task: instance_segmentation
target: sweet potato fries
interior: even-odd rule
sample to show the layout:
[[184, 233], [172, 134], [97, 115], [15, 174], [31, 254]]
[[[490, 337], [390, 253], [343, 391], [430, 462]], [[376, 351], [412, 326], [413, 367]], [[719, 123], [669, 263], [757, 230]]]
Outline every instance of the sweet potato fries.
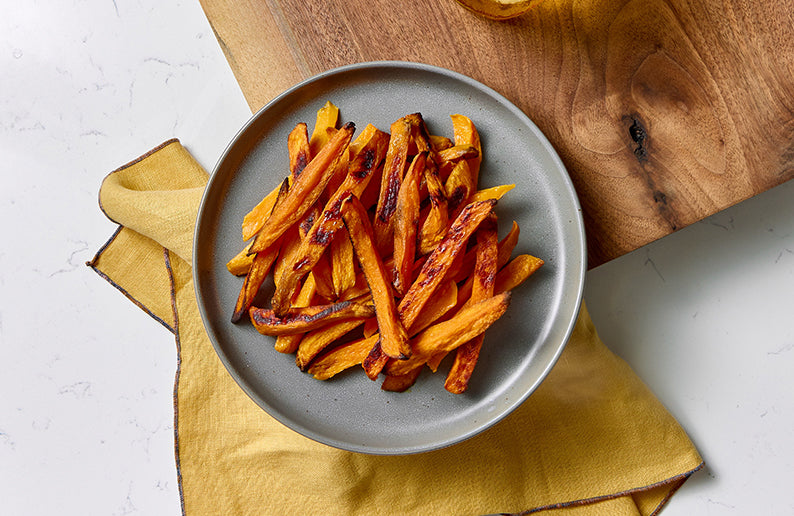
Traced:
[[[476, 125], [466, 115], [451, 115], [453, 139], [430, 133], [420, 112], [398, 117], [386, 133], [369, 124], [354, 140], [355, 123], [339, 124], [339, 109], [330, 102], [319, 108], [310, 138], [307, 123], [299, 122], [287, 137], [289, 174], [278, 188], [267, 194], [243, 219], [243, 249], [226, 264], [230, 273], [244, 278], [231, 317], [238, 324], [247, 317], [259, 333], [275, 337], [275, 350], [295, 354], [297, 367], [322, 381], [359, 364], [372, 380], [383, 377], [382, 390], [405, 391], [416, 382], [425, 366], [435, 373], [446, 354], [454, 355], [444, 387], [451, 393], [465, 393], [479, 356], [488, 352], [487, 331], [508, 309], [513, 290], [543, 265], [543, 260], [525, 253], [510, 260], [520, 234], [516, 222], [500, 242], [495, 209], [499, 199], [515, 185], [499, 185], [478, 191], [483, 149]], [[272, 272], [274, 289], [269, 296], [262, 286]]]

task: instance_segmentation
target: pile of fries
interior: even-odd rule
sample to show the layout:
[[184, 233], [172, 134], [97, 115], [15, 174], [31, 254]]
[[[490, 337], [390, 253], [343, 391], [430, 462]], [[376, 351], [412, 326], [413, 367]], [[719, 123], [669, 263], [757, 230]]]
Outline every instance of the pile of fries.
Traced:
[[[275, 337], [276, 351], [295, 354], [298, 367], [322, 381], [359, 364], [371, 380], [385, 375], [381, 389], [401, 392], [413, 385], [425, 365], [435, 372], [446, 355], [455, 353], [444, 387], [453, 394], [465, 392], [482, 347], [484, 332], [507, 310], [513, 290], [542, 265], [544, 260], [526, 254], [510, 259], [520, 232], [515, 221], [505, 238], [498, 240], [495, 204], [514, 184], [477, 190], [482, 151], [479, 133], [469, 117], [452, 115], [453, 139], [430, 134], [420, 113], [409, 114], [395, 121], [387, 134], [370, 124], [353, 140], [355, 125], [351, 122], [338, 127], [339, 109], [328, 101], [318, 112], [311, 137], [306, 123], [298, 123], [288, 136], [289, 176], [245, 216], [242, 225], [243, 240], [251, 242], [226, 265], [231, 273], [245, 278], [231, 318], [235, 323], [247, 317], [260, 333]], [[275, 290], [268, 304], [259, 298], [263, 281], [272, 272]]]

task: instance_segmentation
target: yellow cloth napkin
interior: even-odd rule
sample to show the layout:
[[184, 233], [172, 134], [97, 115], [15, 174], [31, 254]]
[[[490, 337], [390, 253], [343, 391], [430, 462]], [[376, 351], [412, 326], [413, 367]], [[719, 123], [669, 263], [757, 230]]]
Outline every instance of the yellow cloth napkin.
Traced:
[[657, 513], [686, 479], [704, 463], [679, 425], [627, 366], [602, 344], [584, 307], [564, 353], [544, 383], [519, 409], [490, 429], [462, 443], [441, 450], [408, 456], [371, 456], [342, 451], [312, 441], [279, 424], [247, 397], [223, 367], [204, 331], [193, 292], [190, 259], [194, 220], [207, 175], [177, 140], [171, 140], [110, 174], [100, 187], [100, 208], [121, 227], [88, 264], [175, 334], [179, 360], [175, 389], [176, 460], [184, 513], [189, 515], [230, 514], [452, 514], [525, 513], [543, 510], [580, 515], [645, 515]]

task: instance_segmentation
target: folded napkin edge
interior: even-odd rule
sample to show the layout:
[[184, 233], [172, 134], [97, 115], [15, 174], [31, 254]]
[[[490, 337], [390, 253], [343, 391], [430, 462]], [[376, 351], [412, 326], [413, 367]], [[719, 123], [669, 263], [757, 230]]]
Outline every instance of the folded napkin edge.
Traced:
[[[85, 262], [85, 265], [90, 268], [111, 285], [124, 295], [125, 297], [173, 334], [176, 334], [177, 329], [168, 323], [148, 308], [145, 304], [141, 302], [127, 290], [100, 269], [97, 264], [101, 256], [108, 247], [113, 243], [124, 228], [125, 227], [120, 224], [111, 236], [99, 249], [91, 260]], [[171, 275], [170, 266], [170, 259], [167, 249], [163, 248], [164, 258], [169, 275]]]
[[110, 216], [103, 206], [101, 199], [101, 195], [102, 187], [109, 178], [115, 174], [133, 166], [137, 164], [170, 145], [175, 143], [182, 144], [176, 136], [165, 141], [136, 158], [117, 168], [108, 173], [102, 180], [97, 195], [97, 199], [99, 207], [102, 212], [108, 219], [117, 224], [122, 225]]

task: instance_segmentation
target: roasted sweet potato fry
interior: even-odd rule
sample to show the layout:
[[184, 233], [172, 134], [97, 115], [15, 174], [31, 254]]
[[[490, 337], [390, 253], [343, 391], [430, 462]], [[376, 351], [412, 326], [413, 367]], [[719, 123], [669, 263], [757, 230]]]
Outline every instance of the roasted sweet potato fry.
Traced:
[[[294, 308], [302, 308], [311, 306], [316, 292], [316, 284], [313, 275], [310, 273], [306, 278], [297, 297], [292, 306]], [[274, 346], [275, 350], [282, 353], [295, 353], [304, 334], [300, 334], [282, 335], [277, 336]]]
[[447, 200], [443, 185], [438, 176], [437, 169], [430, 160], [425, 170], [425, 182], [427, 186], [428, 196], [430, 200], [429, 211], [421, 224], [418, 234], [418, 239], [417, 248], [419, 253], [423, 255], [432, 252], [443, 238], [447, 231], [449, 218]]
[[398, 310], [404, 325], [410, 327], [430, 297], [441, 282], [455, 257], [464, 247], [469, 238], [484, 219], [488, 216], [496, 203], [494, 199], [468, 204], [450, 227], [443, 240], [434, 250], [425, 263], [416, 279], [401, 301]]
[[390, 125], [390, 139], [383, 170], [375, 216], [372, 226], [376, 244], [378, 251], [383, 255], [391, 254], [391, 247], [393, 243], [393, 218], [396, 207], [397, 199], [403, 177], [408, 165], [407, 156], [412, 133], [412, 126], [410, 120], [406, 117], [402, 117]]
[[[289, 178], [290, 182], [302, 172], [310, 160], [310, 153], [306, 123], [299, 123], [288, 136], [288, 148], [290, 173]], [[272, 191], [244, 217], [242, 227], [242, 239], [246, 241], [255, 236], [270, 215], [278, 195], [279, 187]]]
[[394, 220], [394, 243], [392, 283], [398, 297], [402, 297], [412, 282], [412, 274], [416, 252], [417, 232], [420, 212], [419, 183], [424, 171], [428, 153], [424, 152], [414, 157], [402, 183], [398, 197]]
[[332, 138], [294, 181], [283, 201], [275, 206], [270, 216], [257, 234], [256, 238], [249, 252], [258, 252], [266, 249], [272, 245], [288, 228], [301, 219], [319, 197], [333, 174], [335, 163], [342, 153], [346, 151], [356, 125], [350, 121]]
[[255, 328], [264, 335], [287, 335], [307, 332], [340, 320], [371, 318], [374, 314], [374, 307], [367, 295], [364, 299], [346, 301], [325, 305], [317, 305], [301, 308], [291, 308], [285, 316], [279, 316], [271, 309], [251, 307], [249, 314]]
[[440, 165], [445, 162], [457, 162], [461, 160], [466, 160], [479, 157], [479, 150], [474, 146], [467, 144], [457, 144], [453, 146], [438, 152], [437, 153], [437, 158]]
[[448, 138], [443, 136], [437, 135], [430, 135], [429, 137], [432, 150], [437, 153], [438, 152], [450, 148], [455, 144]]
[[517, 256], [497, 273], [494, 288], [496, 293], [512, 290], [522, 283], [541, 267], [545, 262], [541, 259], [527, 254], [523, 254]]
[[453, 168], [445, 183], [445, 191], [448, 201], [448, 208], [451, 213], [456, 213], [459, 207], [465, 206], [468, 202], [468, 200], [474, 190], [474, 186], [471, 182], [471, 175], [467, 161], [459, 161]]
[[308, 369], [308, 373], [313, 375], [315, 379], [322, 380], [327, 380], [342, 371], [361, 363], [377, 340], [378, 336], [362, 338], [339, 346], [317, 358]]
[[[469, 304], [480, 302], [493, 296], [495, 279], [497, 274], [498, 242], [495, 223], [489, 226], [482, 226], [477, 233], [477, 258], [475, 267], [473, 288]], [[467, 389], [469, 380], [477, 362], [485, 334], [480, 334], [472, 340], [468, 341], [457, 348], [455, 358], [445, 383], [445, 389], [450, 392], [458, 394], [463, 392]]]
[[387, 375], [381, 385], [381, 389], [385, 391], [398, 392], [404, 392], [415, 383], [423, 368], [419, 366], [407, 373], [395, 376], [389, 376]]
[[409, 357], [411, 353], [405, 328], [398, 317], [391, 285], [387, 279], [385, 267], [375, 247], [372, 228], [364, 208], [356, 197], [351, 194], [345, 200], [342, 207], [342, 215], [358, 259], [371, 291], [381, 337], [380, 344], [383, 352], [390, 357], [397, 358]]
[[271, 268], [275, 262], [279, 252], [279, 245], [274, 245], [267, 250], [257, 253], [254, 256], [250, 269], [245, 278], [239, 294], [231, 320], [234, 323], [239, 322], [251, 306]]
[[[305, 370], [309, 366], [313, 359], [340, 339], [363, 324], [368, 319], [362, 318], [357, 318], [336, 322], [317, 330], [307, 333], [302, 339], [297, 351], [296, 358], [296, 364], [301, 370]], [[357, 362], [361, 363], [366, 354]]]
[[339, 108], [329, 101], [327, 101], [324, 106], [317, 111], [315, 124], [310, 141], [311, 157], [317, 156], [320, 151], [329, 141], [329, 129], [335, 129], [339, 118]]
[[504, 195], [515, 187], [515, 184], [505, 184], [476, 191], [470, 198], [470, 202], [488, 199], [501, 199]]
[[[239, 322], [251, 306], [265, 279], [269, 273], [279, 254], [282, 241], [280, 236], [272, 246], [265, 250], [260, 252], [254, 253], [250, 268], [244, 279], [231, 319], [233, 323]], [[286, 177], [281, 186], [275, 203], [275, 207], [281, 204], [287, 196], [290, 188], [288, 179]]]
[[341, 297], [343, 293], [354, 285], [356, 278], [354, 256], [353, 248], [345, 228], [339, 228], [331, 242], [329, 250], [330, 254], [330, 261], [332, 273], [332, 281], [334, 294], [336, 298]]
[[251, 267], [254, 258], [254, 254], [249, 254], [249, 250], [251, 246], [252, 242], [243, 248], [237, 255], [227, 262], [226, 266], [228, 271], [232, 274], [238, 276], [244, 275], [248, 273]]
[[478, 150], [478, 156], [468, 159], [469, 168], [472, 178], [470, 183], [477, 187], [482, 157], [482, 148], [479, 133], [474, 123], [467, 116], [456, 114], [451, 116], [453, 127], [454, 141], [456, 146], [467, 145], [474, 147]]
[[438, 353], [451, 351], [482, 333], [504, 314], [510, 302], [511, 295], [509, 291], [461, 309], [453, 318], [429, 327], [410, 341], [414, 353], [408, 360], [391, 360], [387, 365], [385, 371], [387, 375], [399, 375], [409, 373], [418, 365], [425, 363], [429, 358]]

